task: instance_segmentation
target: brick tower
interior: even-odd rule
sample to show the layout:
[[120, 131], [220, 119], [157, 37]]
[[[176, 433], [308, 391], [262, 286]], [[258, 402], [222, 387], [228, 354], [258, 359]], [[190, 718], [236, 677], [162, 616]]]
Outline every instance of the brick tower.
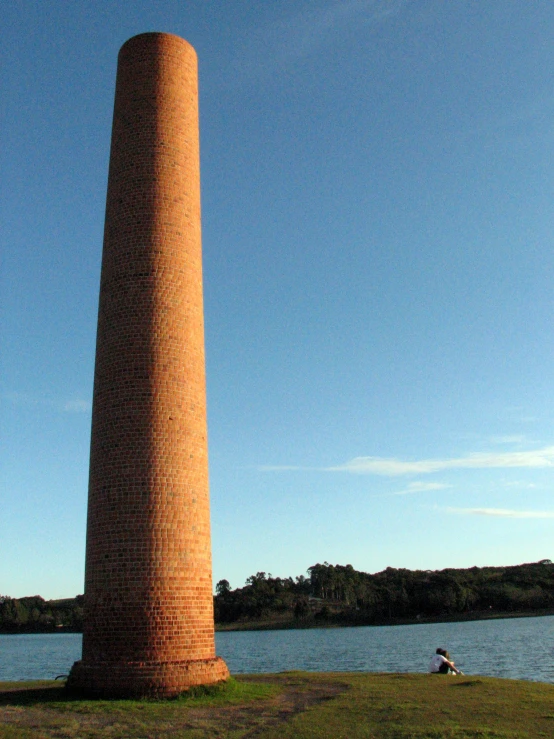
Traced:
[[228, 678], [227, 666], [215, 653], [211, 566], [201, 248], [197, 65], [195, 50], [183, 39], [169, 34], [149, 33], [130, 38], [119, 52], [112, 136], [101, 279], [93, 404], [85, 583], [85, 619], [82, 660], [74, 664], [67, 685], [97, 696], [171, 696], [194, 685], [211, 683]]

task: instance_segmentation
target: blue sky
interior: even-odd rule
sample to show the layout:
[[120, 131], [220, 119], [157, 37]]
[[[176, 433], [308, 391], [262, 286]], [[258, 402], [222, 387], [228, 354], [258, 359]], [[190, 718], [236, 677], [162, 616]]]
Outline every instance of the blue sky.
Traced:
[[142, 2], [4, 0], [1, 77], [1, 382], [0, 594], [69, 597], [83, 590], [90, 414], [102, 236], [117, 52], [130, 36], [153, 29], [182, 35], [199, 55], [204, 275], [214, 582], [225, 577], [236, 588], [259, 569], [280, 576], [300, 575], [317, 562], [341, 563], [372, 573], [388, 566], [418, 569], [513, 564], [553, 557], [554, 359], [552, 335], [554, 250], [554, 4], [548, 1], [338, 0], [209, 3], [204, 0]]

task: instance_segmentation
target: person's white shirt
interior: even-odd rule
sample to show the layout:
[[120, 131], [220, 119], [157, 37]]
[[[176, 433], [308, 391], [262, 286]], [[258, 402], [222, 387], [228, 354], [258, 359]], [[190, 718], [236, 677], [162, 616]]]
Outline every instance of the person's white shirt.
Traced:
[[438, 654], [434, 654], [430, 662], [429, 669], [429, 673], [438, 673], [442, 665], [447, 662], [444, 656]]

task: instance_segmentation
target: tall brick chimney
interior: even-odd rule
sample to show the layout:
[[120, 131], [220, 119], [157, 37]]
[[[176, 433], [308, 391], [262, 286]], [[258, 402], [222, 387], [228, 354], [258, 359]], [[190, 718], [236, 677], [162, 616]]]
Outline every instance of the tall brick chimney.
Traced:
[[85, 580], [85, 618], [82, 659], [73, 666], [67, 686], [98, 696], [171, 696], [195, 685], [225, 680], [229, 674], [223, 659], [215, 657], [209, 505], [201, 245], [197, 64], [195, 51], [184, 39], [168, 34], [146, 33], [127, 40], [119, 52], [112, 136], [100, 292], [93, 407]]

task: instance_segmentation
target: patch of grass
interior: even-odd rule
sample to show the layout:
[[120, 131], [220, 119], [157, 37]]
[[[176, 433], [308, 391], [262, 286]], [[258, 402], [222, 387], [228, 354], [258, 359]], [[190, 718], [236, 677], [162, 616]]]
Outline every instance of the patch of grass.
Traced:
[[12, 681], [0, 682], [0, 691], [2, 694], [7, 691], [24, 689], [43, 688], [46, 686], [53, 687], [64, 688], [65, 684], [65, 681], [45, 680], [35, 680], [31, 681]]
[[274, 675], [240, 676], [223, 684], [192, 690], [174, 700], [77, 700], [65, 695], [60, 683], [0, 684], [0, 739], [161, 739], [205, 739], [212, 737], [239, 739], [255, 735], [261, 739], [534, 739], [553, 736], [554, 702], [554, 685], [481, 677], [454, 677], [419, 674], [309, 673], [291, 672]]
[[4, 705], [28, 705], [39, 702], [41, 703], [65, 697], [65, 686], [64, 682], [44, 681], [0, 683], [0, 707]]
[[[176, 733], [182, 738], [227, 736], [219, 728], [225, 724], [225, 712], [230, 717], [235, 714], [233, 720], [240, 730], [247, 724], [256, 725], [256, 703], [270, 704], [281, 691], [280, 686], [269, 683], [243, 682], [231, 679], [224, 683], [195, 688], [174, 699], [158, 700], [92, 700], [65, 693], [64, 684], [59, 682], [0, 683], [0, 739], [92, 739], [97, 736], [112, 739], [125, 739], [151, 737], [174, 737]], [[242, 709], [247, 707], [253, 719], [246, 723], [240, 716]]]
[[28, 730], [23, 729], [12, 726], [0, 726], [0, 739], [34, 739], [37, 735]]
[[246, 682], [231, 678], [226, 681], [212, 686], [197, 686], [182, 694], [175, 699], [180, 703], [194, 703], [195, 706], [229, 704], [260, 700], [271, 698], [280, 692], [279, 686], [268, 683]]
[[348, 680], [349, 688], [331, 701], [322, 703], [295, 716], [283, 726], [269, 730], [262, 735], [265, 739], [296, 739], [300, 737], [317, 737], [323, 739], [438, 739], [532, 739], [536, 737], [552, 737], [552, 722], [547, 717], [554, 707], [554, 685], [489, 678], [455, 678], [418, 674], [395, 675], [377, 674], [335, 674], [336, 679]]

